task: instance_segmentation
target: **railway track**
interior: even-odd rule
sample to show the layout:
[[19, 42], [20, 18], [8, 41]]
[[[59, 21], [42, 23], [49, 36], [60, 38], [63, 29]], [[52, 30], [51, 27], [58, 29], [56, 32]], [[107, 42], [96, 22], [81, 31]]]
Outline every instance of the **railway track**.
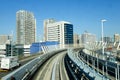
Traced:
[[33, 80], [69, 80], [69, 79], [66, 73], [67, 73], [65, 69], [64, 62], [64, 57], [66, 54], [66, 52], [63, 52], [59, 53], [55, 55], [49, 59], [37, 70], [36, 75], [35, 73], [32, 79]]

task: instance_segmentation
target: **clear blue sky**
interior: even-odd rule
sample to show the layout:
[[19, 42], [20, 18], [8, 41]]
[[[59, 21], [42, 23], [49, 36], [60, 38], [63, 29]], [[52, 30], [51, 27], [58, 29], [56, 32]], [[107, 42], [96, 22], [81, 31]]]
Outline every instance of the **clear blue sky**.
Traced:
[[109, 36], [113, 36], [114, 33], [119, 33], [120, 35], [120, 0], [0, 0], [0, 35], [3, 34], [10, 34], [13, 29], [15, 35], [16, 33], [16, 12], [19, 10], [27, 10], [33, 12], [37, 21], [37, 34], [42, 36], [43, 32], [43, 21], [44, 19], [53, 18], [59, 21], [61, 21], [62, 20], [71, 22], [74, 26], [74, 33], [82, 34], [85, 31], [95, 34], [99, 37], [101, 36], [101, 19], [105, 19], [108, 21], [104, 23], [104, 35]]

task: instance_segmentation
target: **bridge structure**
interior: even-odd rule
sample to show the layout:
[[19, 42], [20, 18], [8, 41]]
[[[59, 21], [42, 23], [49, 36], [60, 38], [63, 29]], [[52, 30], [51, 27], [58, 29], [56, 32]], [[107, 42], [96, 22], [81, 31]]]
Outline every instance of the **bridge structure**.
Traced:
[[[105, 56], [100, 53], [102, 53], [101, 49], [104, 44], [105, 48], [105, 49], [113, 53], [115, 53], [115, 49], [116, 47], [116, 53], [119, 47], [119, 43], [117, 47], [116, 46], [115, 48], [116, 43], [112, 44], [104, 43], [103, 45], [101, 42], [97, 42], [95, 43], [88, 43], [81, 46], [74, 47], [71, 45], [67, 45], [67, 47], [61, 48], [57, 46], [48, 47], [43, 45], [42, 49], [43, 49], [44, 54], [40, 55], [17, 69], [10, 73], [5, 76], [1, 77], [1, 80], [12, 80], [10, 79], [19, 80], [57, 80], [120, 80], [120, 68], [119, 61], [117, 62], [118, 63], [107, 60], [103, 60], [103, 58], [101, 57]], [[109, 48], [111, 48], [111, 45], [114, 49], [110, 51]], [[114, 54], [115, 57], [118, 54]]]

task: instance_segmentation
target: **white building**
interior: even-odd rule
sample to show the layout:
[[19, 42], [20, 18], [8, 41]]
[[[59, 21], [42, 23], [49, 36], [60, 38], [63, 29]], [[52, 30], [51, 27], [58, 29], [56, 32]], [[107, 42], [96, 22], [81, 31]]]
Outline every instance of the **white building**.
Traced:
[[94, 34], [90, 34], [92, 33], [85, 32], [85, 33], [81, 35], [81, 39], [83, 44], [96, 42], [96, 35]]
[[17, 38], [16, 36], [17, 40], [17, 44], [23, 44], [28, 45], [34, 42], [35, 42], [36, 32], [36, 21], [34, 17], [34, 14], [31, 12], [30, 12], [23, 10], [19, 10], [16, 14], [16, 19], [17, 33]]
[[47, 19], [45, 20], [44, 21], [44, 25], [43, 23], [44, 27], [44, 41], [47, 41], [47, 26], [48, 24], [56, 22], [54, 19]]
[[4, 44], [5, 45], [0, 45], [0, 55], [6, 55], [6, 45]]
[[79, 46], [80, 42], [79, 35], [78, 34], [74, 34], [74, 45], [75, 47]]
[[61, 45], [68, 44], [73, 44], [73, 25], [71, 23], [64, 21], [58, 21], [60, 22], [56, 22], [50, 23], [46, 25], [47, 31], [46, 30], [47, 34], [47, 39], [45, 40], [50, 41], [58, 41]]
[[9, 44], [10, 44], [11, 36], [7, 35], [0, 35], [0, 45]]
[[118, 34], [114, 34], [114, 42], [120, 42], [120, 35]]
[[6, 44], [10, 44], [11, 43], [11, 39], [12, 37], [8, 35], [0, 35], [0, 55], [6, 55]]

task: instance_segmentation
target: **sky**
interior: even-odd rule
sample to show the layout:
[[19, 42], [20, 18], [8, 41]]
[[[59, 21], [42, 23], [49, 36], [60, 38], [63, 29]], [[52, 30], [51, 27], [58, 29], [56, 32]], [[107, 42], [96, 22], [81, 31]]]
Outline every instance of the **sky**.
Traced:
[[114, 34], [116, 33], [120, 34], [120, 0], [0, 0], [0, 35], [9, 35], [13, 31], [15, 37], [16, 31], [16, 12], [20, 10], [26, 10], [34, 13], [35, 19], [36, 17], [37, 29], [37, 37], [43, 36], [43, 20], [51, 18], [53, 18], [58, 21], [67, 21], [73, 24], [74, 29], [74, 33], [81, 34], [82, 34], [86, 31], [90, 33], [95, 34], [98, 38], [101, 37], [101, 21], [102, 19], [106, 19], [108, 21], [104, 22], [104, 36], [108, 36], [113, 37]]

